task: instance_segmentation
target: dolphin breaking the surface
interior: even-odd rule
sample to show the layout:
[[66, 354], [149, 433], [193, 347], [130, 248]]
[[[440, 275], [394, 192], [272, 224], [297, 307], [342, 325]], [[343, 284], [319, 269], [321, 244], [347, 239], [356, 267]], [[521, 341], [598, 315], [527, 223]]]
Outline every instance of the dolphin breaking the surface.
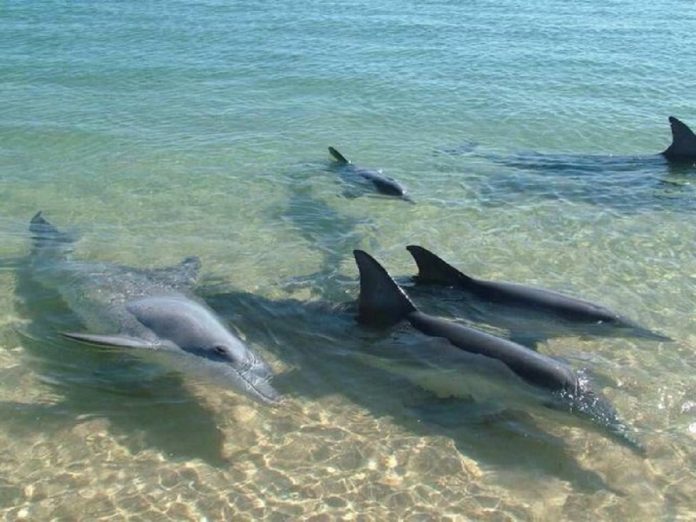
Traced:
[[357, 166], [347, 159], [333, 147], [328, 147], [329, 152], [345, 172], [350, 174], [352, 179], [361, 180], [371, 184], [379, 193], [389, 196], [398, 197], [407, 201], [414, 203], [413, 199], [408, 195], [405, 188], [395, 179], [385, 175], [380, 171], [365, 168]]
[[670, 116], [669, 121], [672, 133], [672, 143], [666, 150], [661, 153], [668, 161], [692, 161], [696, 160], [696, 136], [692, 130], [685, 124], [677, 118]]
[[30, 260], [30, 271], [34, 279], [42, 285], [57, 290], [70, 309], [79, 317], [90, 333], [62, 332], [63, 337], [90, 344], [135, 349], [164, 356], [170, 365], [224, 384], [244, 393], [261, 403], [276, 403], [280, 394], [269, 384], [273, 374], [267, 363], [227, 328], [209, 307], [193, 295], [191, 289], [196, 280], [200, 266], [198, 258], [191, 257], [174, 267], [151, 270], [144, 270], [112, 264], [74, 260], [71, 256], [73, 238], [53, 226], [39, 212], [31, 219], [30, 228], [34, 242]]
[[512, 311], [517, 315], [523, 314], [531, 320], [535, 316], [554, 319], [553, 323], [558, 329], [583, 334], [610, 335], [617, 333], [661, 341], [672, 341], [669, 337], [656, 333], [617, 313], [601, 305], [551, 290], [514, 283], [476, 279], [463, 273], [430, 251], [418, 245], [408, 245], [407, 249], [413, 257], [418, 267], [418, 275], [413, 278], [417, 285], [432, 285], [451, 288], [464, 297], [472, 297], [482, 302], [497, 305], [495, 312], [487, 314], [484, 321], [498, 325], [503, 308]]
[[[523, 385], [527, 394], [533, 395], [538, 391], [540, 400], [553, 409], [569, 411], [589, 419], [617, 441], [638, 454], [644, 455], [645, 451], [642, 445], [635, 440], [629, 429], [619, 418], [612, 405], [598, 392], [592, 389], [587, 381], [566, 364], [511, 341], [447, 320], [421, 312], [381, 265], [372, 257], [362, 250], [355, 250], [354, 254], [360, 275], [360, 292], [358, 304], [358, 321], [369, 326], [389, 327], [406, 320], [418, 331], [428, 336], [444, 339], [451, 345], [470, 355], [478, 356], [494, 365], [502, 365], [501, 369], [511, 382]], [[433, 359], [439, 354], [432, 352]]]

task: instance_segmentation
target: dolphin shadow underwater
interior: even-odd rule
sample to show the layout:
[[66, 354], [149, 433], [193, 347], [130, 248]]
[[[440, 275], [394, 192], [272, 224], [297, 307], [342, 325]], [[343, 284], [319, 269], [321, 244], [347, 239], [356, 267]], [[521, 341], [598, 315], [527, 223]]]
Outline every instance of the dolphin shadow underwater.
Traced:
[[[354, 186], [361, 186], [364, 188], [373, 190], [382, 195], [399, 198], [410, 203], [415, 203], [413, 199], [408, 195], [406, 189], [395, 179], [384, 174], [379, 170], [369, 169], [355, 165], [334, 148], [329, 146], [328, 150], [335, 161], [335, 168], [337, 168], [343, 179]], [[343, 194], [347, 197], [355, 197], [360, 194], [347, 189]]]
[[454, 303], [457, 310], [465, 311], [466, 318], [508, 331], [511, 339], [532, 348], [551, 337], [571, 336], [592, 337], [602, 336], [613, 337], [630, 337], [656, 341], [673, 341], [668, 337], [652, 331], [625, 317], [601, 305], [551, 290], [514, 283], [482, 280], [466, 275], [428, 250], [418, 245], [408, 245], [407, 249], [417, 264], [418, 274], [411, 278], [412, 285], [408, 290], [414, 295]]
[[[606, 434], [604, 428], [532, 401], [517, 400], [518, 387], [496, 380], [491, 385], [487, 368], [441, 340], [431, 338], [403, 325], [385, 330], [362, 327], [357, 321], [358, 303], [341, 301], [347, 292], [337, 289], [333, 295], [325, 294], [323, 300], [274, 299], [217, 285], [199, 287], [199, 292], [218, 314], [239, 325], [251, 341], [262, 344], [277, 357], [293, 369], [276, 377], [276, 386], [289, 396], [311, 399], [340, 394], [378, 418], [386, 417], [413, 433], [429, 436], [445, 436], [452, 439], [459, 451], [477, 461], [499, 468], [517, 467], [568, 481], [580, 489], [590, 491], [607, 490], [616, 491], [606, 484], [600, 475], [579, 465], [566, 442], [562, 438], [545, 431], [541, 424], [555, 418], [559, 423], [593, 430]], [[641, 454], [640, 447], [619, 438], [621, 443]], [[511, 453], [500, 448], [515, 448]]]
[[296, 175], [289, 185], [289, 197], [286, 205], [273, 211], [271, 219], [286, 221], [299, 235], [311, 251], [321, 256], [321, 262], [317, 271], [312, 274], [293, 277], [283, 285], [287, 289], [311, 285], [311, 292], [322, 292], [346, 282], [346, 278], [340, 274], [341, 265], [351, 254], [352, 246], [362, 239], [364, 229], [374, 227], [374, 221], [368, 216], [356, 217], [336, 209], [315, 193], [313, 183], [305, 178], [303, 169], [301, 175]]
[[[206, 385], [221, 385], [241, 392], [260, 403], [278, 402], [279, 394], [270, 384], [270, 368], [219, 321], [212, 311], [193, 295], [191, 289], [197, 277], [200, 264], [196, 258], [188, 258], [178, 265], [161, 269], [145, 270], [104, 263], [94, 263], [71, 259], [73, 238], [53, 227], [38, 213], [31, 222], [34, 245], [25, 262], [18, 264], [16, 290], [19, 309], [32, 321], [17, 332], [41, 378], [61, 395], [61, 401], [52, 405], [0, 404], [0, 409], [8, 410], [16, 417], [29, 412], [29, 417], [56, 421], [46, 425], [59, 427], [81, 417], [106, 417], [115, 432], [124, 433], [123, 442], [134, 452], [153, 446], [176, 458], [199, 458], [213, 465], [224, 465], [222, 450], [223, 436], [212, 413], [184, 386], [189, 375]], [[73, 333], [84, 328], [98, 333]], [[98, 345], [87, 349], [82, 343]]]
[[506, 167], [505, 171], [490, 172], [484, 175], [467, 174], [466, 184], [475, 192], [484, 205], [495, 206], [522, 203], [533, 197], [543, 200], [560, 200], [595, 205], [619, 212], [632, 214], [650, 210], [665, 210], [685, 212], [696, 212], [696, 186], [693, 182], [693, 176], [696, 172], [696, 137], [689, 127], [676, 118], [669, 116], [672, 133], [672, 144], [661, 153], [641, 156], [564, 154], [548, 154], [536, 152], [522, 152], [509, 155], [486, 151], [474, 144], [440, 150], [443, 155], [451, 157], [466, 156]]

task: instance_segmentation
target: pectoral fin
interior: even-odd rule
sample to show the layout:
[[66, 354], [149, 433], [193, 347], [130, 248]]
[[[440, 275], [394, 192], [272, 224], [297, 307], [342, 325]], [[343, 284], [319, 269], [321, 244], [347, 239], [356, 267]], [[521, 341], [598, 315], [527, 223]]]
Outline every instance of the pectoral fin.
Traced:
[[155, 345], [142, 339], [127, 336], [117, 335], [106, 335], [86, 334], [70, 332], [61, 332], [61, 335], [66, 338], [80, 342], [100, 346], [111, 346], [129, 348], [137, 348], [154, 349]]

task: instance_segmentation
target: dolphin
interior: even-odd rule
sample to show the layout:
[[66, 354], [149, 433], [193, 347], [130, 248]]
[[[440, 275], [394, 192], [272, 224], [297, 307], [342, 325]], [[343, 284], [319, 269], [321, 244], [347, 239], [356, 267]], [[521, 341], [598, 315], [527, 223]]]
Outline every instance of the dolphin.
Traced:
[[412, 279], [418, 284], [446, 286], [481, 301], [514, 309], [517, 313], [532, 314], [539, 316], [552, 317], [565, 323], [582, 326], [584, 333], [606, 334], [615, 331], [619, 331], [648, 339], [671, 342], [670, 338], [646, 329], [635, 322], [601, 305], [551, 290], [523, 285], [517, 283], [480, 280], [466, 275], [452, 266], [430, 251], [418, 245], [408, 245], [407, 249], [413, 257], [418, 267], [418, 275]]
[[528, 205], [530, 200], [541, 201], [579, 202], [615, 212], [632, 215], [651, 211], [696, 212], [696, 185], [692, 182], [696, 163], [696, 136], [684, 123], [673, 117], [669, 117], [672, 130], [672, 144], [661, 152], [638, 154], [588, 154], [543, 152], [527, 150], [503, 152], [473, 143], [467, 143], [462, 146], [438, 149], [437, 154], [441, 154], [441, 163], [438, 168], [463, 185], [477, 200], [480, 206], [491, 207]]
[[661, 153], [668, 161], [682, 162], [687, 161], [693, 162], [696, 158], [696, 136], [692, 130], [685, 124], [675, 117], [669, 116], [669, 122], [671, 127], [672, 137], [672, 143], [666, 150]]
[[591, 389], [587, 380], [582, 378], [573, 369], [559, 361], [518, 344], [460, 324], [423, 313], [414, 304], [405, 292], [376, 260], [364, 251], [354, 249], [354, 256], [360, 273], [360, 293], [358, 303], [358, 322], [370, 326], [389, 327], [405, 320], [418, 331], [428, 336], [445, 339], [449, 344], [469, 354], [481, 356], [492, 363], [502, 364], [510, 377], [515, 377], [525, 385], [543, 393], [549, 407], [570, 411], [591, 420], [602, 428], [613, 438], [638, 454], [643, 455], [645, 451], [642, 445], [635, 440], [610, 403], [599, 393]]
[[335, 159], [345, 172], [349, 173], [353, 177], [361, 178], [366, 181], [372, 183], [373, 187], [381, 194], [398, 197], [414, 204], [413, 200], [407, 193], [405, 188], [396, 180], [377, 171], [356, 166], [339, 152], [331, 146], [327, 148], [334, 159]]
[[31, 220], [29, 229], [33, 236], [34, 245], [30, 260], [32, 276], [42, 285], [57, 290], [65, 302], [91, 332], [61, 332], [62, 337], [88, 344], [134, 349], [144, 353], [154, 354], [171, 366], [202, 375], [244, 393], [261, 403], [277, 403], [280, 396], [270, 383], [272, 373], [268, 364], [226, 327], [210, 308], [192, 294], [191, 288], [197, 277], [201, 262], [196, 258], [186, 258], [179, 266], [153, 270], [143, 270], [106, 263], [87, 262], [71, 259], [70, 255], [74, 238], [56, 228], [38, 212]]

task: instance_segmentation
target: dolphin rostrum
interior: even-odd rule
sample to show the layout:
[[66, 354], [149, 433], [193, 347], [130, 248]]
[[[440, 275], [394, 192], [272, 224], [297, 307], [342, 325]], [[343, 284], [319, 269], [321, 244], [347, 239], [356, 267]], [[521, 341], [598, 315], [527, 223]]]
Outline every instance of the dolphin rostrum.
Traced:
[[666, 150], [661, 153], [665, 158], [671, 161], [691, 161], [696, 160], [696, 136], [692, 130], [685, 124], [681, 121], [671, 115], [669, 118], [672, 134], [672, 144]]
[[480, 280], [464, 274], [427, 249], [416, 245], [410, 245], [406, 247], [413, 257], [418, 267], [418, 275], [414, 277], [415, 283], [448, 286], [464, 292], [480, 300], [506, 306], [533, 313], [554, 316], [570, 323], [584, 324], [591, 327], [608, 326], [629, 331], [639, 336], [668, 342], [669, 338], [646, 329], [629, 319], [600, 305], [554, 291], [515, 283]]
[[637, 453], [644, 454], [644, 448], [633, 439], [626, 425], [622, 422], [609, 402], [598, 393], [590, 389], [587, 382], [568, 366], [550, 357], [531, 350], [521, 345], [457, 323], [429, 315], [419, 311], [404, 291], [378, 262], [364, 251], [355, 250], [354, 254], [360, 275], [360, 292], [358, 306], [358, 321], [371, 326], [387, 327], [406, 320], [417, 330], [428, 336], [442, 338], [461, 350], [501, 363], [524, 383], [534, 388], [549, 393], [554, 405], [578, 413], [603, 427], [611, 436]]
[[385, 175], [380, 171], [363, 168], [355, 165], [334, 148], [330, 146], [328, 149], [331, 155], [346, 172], [350, 173], [353, 177], [357, 177], [371, 183], [378, 192], [385, 195], [398, 197], [412, 203], [414, 202], [411, 197], [407, 194], [406, 189], [395, 179]]
[[271, 385], [272, 372], [266, 362], [246, 345], [224, 325], [211, 309], [193, 295], [191, 289], [201, 264], [197, 258], [188, 258], [176, 267], [152, 270], [143, 270], [106, 263], [93, 263], [70, 259], [72, 238], [54, 227], [39, 212], [31, 220], [30, 229], [35, 244], [30, 258], [33, 277], [40, 283], [57, 290], [71, 309], [93, 333], [61, 332], [64, 337], [84, 343], [144, 350], [152, 354], [160, 354], [172, 365], [217, 381], [238, 390], [263, 403], [276, 403], [280, 395]]

